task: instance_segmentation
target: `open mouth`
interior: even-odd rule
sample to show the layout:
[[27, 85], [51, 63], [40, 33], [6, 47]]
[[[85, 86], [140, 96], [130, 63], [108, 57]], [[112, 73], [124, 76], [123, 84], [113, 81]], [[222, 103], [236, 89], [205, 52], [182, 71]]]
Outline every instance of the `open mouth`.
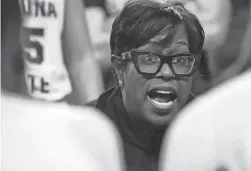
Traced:
[[177, 93], [173, 91], [166, 90], [162, 90], [154, 89], [156, 90], [151, 90], [148, 94], [147, 93], [148, 97], [154, 106], [158, 108], [167, 110], [168, 109], [172, 108], [175, 103], [177, 99]]

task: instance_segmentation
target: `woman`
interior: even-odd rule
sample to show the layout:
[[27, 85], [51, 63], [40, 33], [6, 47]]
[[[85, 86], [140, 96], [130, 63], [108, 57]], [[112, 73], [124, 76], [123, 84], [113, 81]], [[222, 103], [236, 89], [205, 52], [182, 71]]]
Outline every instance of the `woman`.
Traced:
[[127, 167], [129, 171], [152, 171], [157, 169], [158, 157], [159, 149], [164, 131], [172, 119], [178, 112], [182, 108], [192, 99], [191, 90], [193, 77], [200, 74], [199, 67], [201, 64], [201, 52], [204, 40], [204, 31], [196, 16], [187, 11], [181, 4], [173, 2], [162, 3], [151, 0], [135, 0], [126, 3], [123, 9], [113, 23], [110, 41], [111, 53], [111, 59], [118, 82], [118, 86], [110, 89], [102, 94], [97, 100], [89, 104], [99, 109], [112, 120], [117, 127], [122, 137]]

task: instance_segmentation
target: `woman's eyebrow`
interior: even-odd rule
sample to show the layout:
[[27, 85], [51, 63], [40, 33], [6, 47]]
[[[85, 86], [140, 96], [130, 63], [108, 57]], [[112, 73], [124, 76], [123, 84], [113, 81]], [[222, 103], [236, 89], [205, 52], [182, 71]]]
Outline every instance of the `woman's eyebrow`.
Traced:
[[189, 52], [188, 43], [185, 41], [174, 41], [176, 42], [172, 43], [171, 47], [167, 48], [166, 51], [167, 54], [182, 53], [184, 53]]
[[187, 45], [189, 44], [185, 41], [180, 40], [176, 41], [175, 40], [174, 44], [185, 45], [189, 46]]

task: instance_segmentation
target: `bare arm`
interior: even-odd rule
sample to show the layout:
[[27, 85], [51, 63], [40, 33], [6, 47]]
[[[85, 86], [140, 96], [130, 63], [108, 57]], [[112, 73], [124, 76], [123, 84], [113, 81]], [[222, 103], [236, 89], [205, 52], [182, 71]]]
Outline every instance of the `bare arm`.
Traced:
[[103, 83], [100, 68], [96, 62], [95, 59], [92, 46], [88, 32], [88, 28], [85, 16], [84, 6], [81, 0], [65, 0], [65, 19], [64, 23], [63, 44], [64, 55], [68, 68], [71, 77], [73, 88], [74, 94], [76, 94], [81, 104], [94, 99], [98, 97], [103, 90]]

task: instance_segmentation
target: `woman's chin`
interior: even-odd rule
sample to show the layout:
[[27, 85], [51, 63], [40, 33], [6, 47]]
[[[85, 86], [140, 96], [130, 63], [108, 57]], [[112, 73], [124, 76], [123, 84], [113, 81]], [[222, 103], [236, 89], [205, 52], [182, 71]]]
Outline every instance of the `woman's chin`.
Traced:
[[144, 114], [148, 122], [149, 122], [153, 125], [158, 126], [167, 126], [175, 115], [177, 114], [178, 110], [178, 102], [176, 99], [175, 101], [170, 103], [162, 104], [158, 102], [151, 101], [151, 99], [148, 99], [148, 101], [144, 107]]

